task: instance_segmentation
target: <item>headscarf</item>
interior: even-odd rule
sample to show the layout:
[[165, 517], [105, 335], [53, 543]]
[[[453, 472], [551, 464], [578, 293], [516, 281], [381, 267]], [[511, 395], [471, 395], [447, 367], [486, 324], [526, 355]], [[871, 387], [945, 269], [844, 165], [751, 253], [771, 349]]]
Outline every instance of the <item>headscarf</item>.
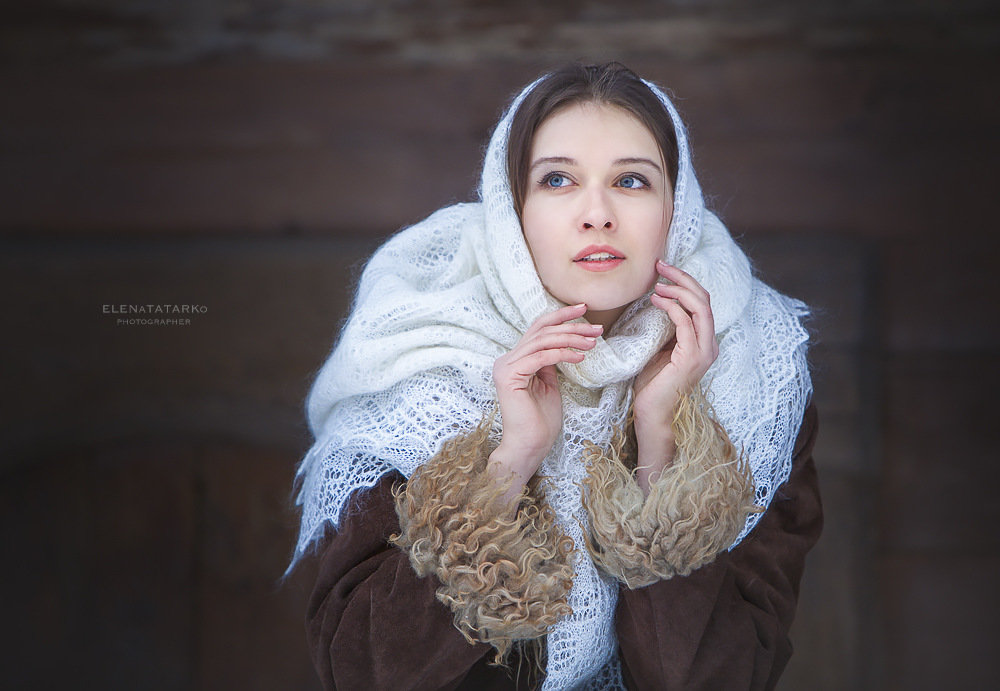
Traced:
[[[513, 202], [506, 166], [507, 143], [512, 116], [539, 79], [517, 95], [493, 132], [484, 160], [478, 202], [452, 205], [399, 232], [375, 252], [361, 276], [353, 307], [339, 340], [316, 379], [307, 401], [308, 422], [316, 440], [300, 465], [302, 523], [293, 565], [329, 523], [337, 528], [348, 498], [394, 469], [406, 477], [436, 453], [444, 441], [474, 428], [495, 408], [493, 361], [513, 347], [538, 316], [562, 306], [543, 286], [532, 261]], [[749, 262], [718, 217], [706, 210], [691, 161], [686, 130], [668, 96], [654, 84], [645, 82], [670, 114], [677, 137], [679, 159], [673, 210], [664, 260], [688, 272], [710, 293], [720, 354], [703, 381], [717, 417], [751, 464], [758, 506], [767, 508], [775, 489], [789, 477], [795, 438], [812, 388], [805, 357], [807, 334], [800, 322], [806, 306], [774, 291], [752, 275]], [[582, 531], [589, 525], [579, 489], [586, 472], [583, 461], [585, 441], [608, 448], [615, 428], [623, 426], [631, 402], [633, 378], [672, 335], [672, 326], [664, 313], [643, 297], [633, 302], [579, 364], [557, 365], [563, 409], [563, 430], [540, 467], [545, 498], [555, 511], [558, 523], [576, 544], [573, 585], [567, 599], [573, 610], [548, 633], [545, 689], [621, 687], [614, 620], [619, 584], [596, 569], [584, 546]], [[750, 514], [734, 546], [754, 527], [761, 514]], [[493, 438], [500, 438], [502, 419], [494, 420]]]

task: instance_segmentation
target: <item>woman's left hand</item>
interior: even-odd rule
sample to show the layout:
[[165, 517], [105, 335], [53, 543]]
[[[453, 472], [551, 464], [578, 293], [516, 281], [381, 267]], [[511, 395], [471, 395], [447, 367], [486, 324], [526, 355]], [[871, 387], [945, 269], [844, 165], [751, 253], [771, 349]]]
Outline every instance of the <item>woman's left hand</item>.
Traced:
[[671, 281], [673, 285], [658, 282], [650, 299], [653, 305], [665, 311], [676, 327], [675, 337], [645, 365], [634, 381], [634, 413], [639, 455], [638, 461], [640, 486], [648, 493], [648, 482], [673, 458], [674, 438], [671, 426], [674, 411], [681, 395], [696, 387], [719, 354], [709, 294], [692, 276], [677, 268], [657, 260], [656, 269], [659, 275]]

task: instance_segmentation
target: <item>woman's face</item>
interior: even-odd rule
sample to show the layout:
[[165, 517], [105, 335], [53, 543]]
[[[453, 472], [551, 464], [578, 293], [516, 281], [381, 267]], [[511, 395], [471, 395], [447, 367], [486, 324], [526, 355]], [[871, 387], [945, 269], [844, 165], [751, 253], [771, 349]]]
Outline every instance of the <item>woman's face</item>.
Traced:
[[672, 214], [672, 192], [655, 139], [638, 119], [619, 107], [588, 102], [569, 105], [550, 115], [534, 134], [522, 220], [525, 237], [543, 285], [556, 298], [568, 304], [587, 303], [586, 319], [609, 328], [628, 305], [646, 293], [656, 280], [655, 262], [663, 253]]

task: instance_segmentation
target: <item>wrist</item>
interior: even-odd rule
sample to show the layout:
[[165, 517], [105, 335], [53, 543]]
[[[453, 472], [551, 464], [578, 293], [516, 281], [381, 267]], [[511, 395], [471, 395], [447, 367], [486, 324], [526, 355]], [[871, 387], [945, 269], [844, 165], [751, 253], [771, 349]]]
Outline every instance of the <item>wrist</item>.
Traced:
[[633, 423], [640, 455], [644, 453], [643, 446], [654, 452], [663, 448], [672, 447], [675, 441], [675, 435], [672, 425], [674, 410], [672, 407], [666, 414], [662, 413], [655, 416], [641, 416], [634, 412]]
[[636, 480], [645, 495], [649, 494], [651, 484], [655, 483], [663, 469], [670, 465], [673, 460], [676, 450], [675, 436], [670, 423], [663, 423], [642, 425], [637, 421], [635, 426], [637, 449]]
[[510, 501], [520, 494], [525, 485], [534, 473], [537, 463], [532, 467], [529, 458], [527, 463], [524, 454], [512, 451], [501, 444], [488, 457], [487, 470], [496, 482], [503, 483], [510, 481], [510, 486], [504, 495], [504, 501]]
[[669, 429], [679, 401], [679, 393], [654, 400], [638, 395], [634, 400], [632, 409], [634, 422], [637, 430], [641, 427], [651, 430], [663, 428]]

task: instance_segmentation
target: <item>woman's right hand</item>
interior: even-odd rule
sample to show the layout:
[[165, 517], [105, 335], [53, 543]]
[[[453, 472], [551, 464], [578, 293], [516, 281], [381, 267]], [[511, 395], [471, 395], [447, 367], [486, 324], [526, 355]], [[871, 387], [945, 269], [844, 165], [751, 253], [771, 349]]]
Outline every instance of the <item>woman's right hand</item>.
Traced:
[[527, 330], [514, 348], [496, 360], [492, 371], [503, 424], [503, 435], [499, 445], [490, 456], [490, 469], [498, 479], [504, 479], [513, 471], [515, 483], [507, 494], [508, 498], [515, 496], [535, 472], [551, 448], [562, 428], [562, 408], [555, 365], [560, 362], [579, 363], [584, 359], [584, 352], [592, 348], [603, 329], [600, 325], [571, 321], [584, 315], [587, 305], [581, 304], [561, 308], [541, 316]]

